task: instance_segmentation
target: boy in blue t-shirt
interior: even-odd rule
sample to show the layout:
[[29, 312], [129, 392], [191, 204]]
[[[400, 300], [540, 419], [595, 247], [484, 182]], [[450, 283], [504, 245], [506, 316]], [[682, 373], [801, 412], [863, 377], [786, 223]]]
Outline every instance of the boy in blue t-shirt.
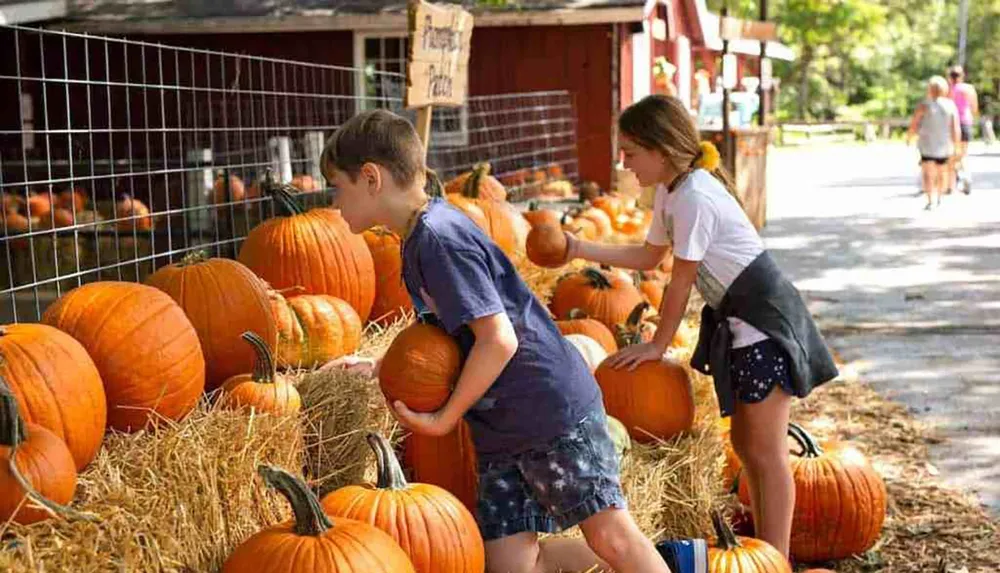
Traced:
[[[402, 425], [417, 433], [440, 436], [451, 432], [463, 417], [469, 423], [479, 461], [479, 497], [476, 517], [485, 541], [488, 571], [499, 573], [585, 571], [596, 565], [623, 573], [666, 573], [670, 570], [629, 514], [620, 484], [618, 462], [607, 428], [600, 389], [579, 353], [561, 335], [542, 304], [532, 294], [504, 253], [468, 218], [440, 198], [430, 198], [423, 190], [428, 177], [422, 144], [409, 121], [384, 110], [362, 112], [345, 123], [327, 143], [320, 161], [325, 178], [338, 190], [336, 203], [354, 234], [376, 225], [386, 225], [403, 239], [403, 278], [417, 310], [429, 310], [463, 350], [466, 359], [456, 387], [446, 404], [434, 413], [415, 413], [399, 401], [389, 406]], [[538, 532], [554, 532], [579, 524], [587, 539], [552, 539], [539, 544]]]

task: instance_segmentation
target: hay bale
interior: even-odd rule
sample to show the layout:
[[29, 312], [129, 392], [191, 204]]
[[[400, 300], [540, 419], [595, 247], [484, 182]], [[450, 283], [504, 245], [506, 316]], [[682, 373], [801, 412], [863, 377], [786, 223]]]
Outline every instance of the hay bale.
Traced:
[[[297, 387], [303, 399], [305, 426], [304, 444], [308, 476], [320, 495], [347, 485], [374, 478], [372, 458], [365, 436], [369, 431], [376, 431], [391, 439], [398, 437], [397, 424], [387, 408], [376, 379], [340, 371], [329, 370], [305, 372]], [[413, 319], [409, 313], [386, 327], [370, 324], [363, 335], [358, 355], [370, 357], [381, 356], [392, 340]]]
[[301, 467], [301, 431], [295, 418], [251, 415], [215, 409], [202, 403], [188, 418], [178, 424], [164, 423], [154, 432], [109, 435], [96, 461], [81, 475], [73, 508], [99, 516], [98, 523], [57, 518], [29, 526], [10, 524], [0, 530], [6, 544], [0, 554], [0, 571], [217, 571], [233, 548], [256, 531], [288, 518], [287, 503], [256, 480], [256, 466], [263, 462], [293, 469]]

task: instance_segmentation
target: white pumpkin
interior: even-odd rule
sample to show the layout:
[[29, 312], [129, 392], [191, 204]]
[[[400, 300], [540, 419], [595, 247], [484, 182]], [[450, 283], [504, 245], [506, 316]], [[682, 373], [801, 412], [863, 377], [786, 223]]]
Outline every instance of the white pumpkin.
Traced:
[[526, 219], [522, 216], [520, 211], [512, 203], [505, 203], [505, 206], [510, 213], [510, 217], [513, 222], [516, 250], [521, 253], [525, 252], [527, 236], [531, 229], [531, 226]]
[[581, 353], [591, 372], [594, 372], [600, 363], [608, 357], [608, 353], [597, 341], [590, 337], [582, 334], [569, 334], [564, 337]]

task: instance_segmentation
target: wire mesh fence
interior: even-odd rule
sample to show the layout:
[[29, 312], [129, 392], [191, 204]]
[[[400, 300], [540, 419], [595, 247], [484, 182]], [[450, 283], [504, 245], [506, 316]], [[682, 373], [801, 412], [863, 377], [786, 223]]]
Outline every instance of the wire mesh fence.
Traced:
[[[142, 281], [159, 267], [179, 261], [190, 251], [203, 250], [214, 256], [235, 257], [243, 240], [253, 227], [276, 213], [271, 198], [261, 194], [256, 183], [268, 169], [302, 191], [300, 199], [307, 207], [329, 205], [332, 194], [317, 166], [325, 139], [344, 121], [362, 109], [381, 107], [402, 111], [402, 74], [360, 69], [13, 26], [0, 28], [0, 84], [0, 192], [4, 207], [0, 216], [0, 322], [36, 321], [47, 305], [69, 289], [94, 280]], [[432, 139], [428, 162], [444, 176], [455, 175], [481, 161], [491, 161], [493, 172], [518, 189], [530, 189], [530, 172], [540, 171], [574, 180], [577, 172], [574, 105], [565, 91], [470, 98], [466, 107], [440, 115], [434, 129], [463, 131], [459, 146], [454, 138]], [[520, 184], [511, 177], [529, 173]]]

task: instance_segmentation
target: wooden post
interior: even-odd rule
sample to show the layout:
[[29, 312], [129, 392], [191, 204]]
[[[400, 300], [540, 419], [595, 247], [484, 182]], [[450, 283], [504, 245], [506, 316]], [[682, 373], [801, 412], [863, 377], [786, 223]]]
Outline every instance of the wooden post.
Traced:
[[417, 109], [416, 125], [415, 127], [424, 149], [424, 156], [426, 160], [428, 152], [432, 118], [433, 106], [424, 106]]
[[[760, 74], [759, 91], [759, 104], [758, 123], [761, 127], [766, 126], [766, 120], [768, 97], [768, 89], [765, 89], [764, 82], [764, 61], [766, 57], [766, 47], [767, 41], [761, 38], [760, 43], [759, 76]], [[766, 22], [768, 17], [768, 0], [760, 0], [760, 22]]]
[[[729, 172], [731, 177], [735, 177], [735, 159], [733, 156], [733, 150], [730, 121], [730, 91], [726, 84], [725, 77], [725, 73], [726, 57], [729, 52], [729, 41], [725, 35], [722, 41], [723, 45], [722, 54], [722, 61], [723, 93], [722, 106], [723, 154], [724, 164]], [[723, 22], [728, 16], [728, 0], [723, 0], [723, 6], [721, 10], [721, 15]]]

